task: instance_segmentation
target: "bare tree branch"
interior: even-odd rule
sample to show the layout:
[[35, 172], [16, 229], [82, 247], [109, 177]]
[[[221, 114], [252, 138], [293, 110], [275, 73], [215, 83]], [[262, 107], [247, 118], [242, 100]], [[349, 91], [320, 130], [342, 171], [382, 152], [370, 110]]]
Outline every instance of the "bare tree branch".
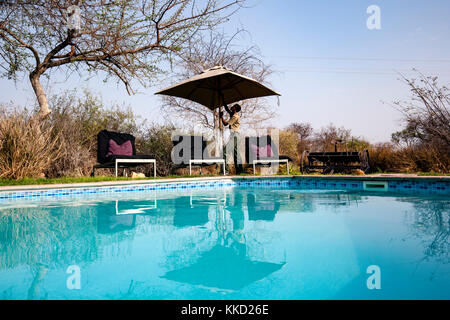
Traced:
[[70, 0], [11, 0], [1, 2], [0, 19], [0, 60], [7, 65], [4, 76], [12, 77], [21, 72], [29, 73], [31, 82], [41, 108], [41, 114], [46, 116], [50, 111], [45, 93], [40, 83], [40, 76], [50, 69], [57, 69], [63, 66], [80, 73], [87, 69], [90, 73], [105, 72], [108, 78], [114, 78], [123, 83], [128, 93], [132, 94], [135, 81], [145, 87], [153, 83], [163, 72], [163, 62], [171, 62], [173, 58], [181, 53], [190, 40], [199, 30], [224, 22], [228, 16], [235, 12], [245, 0], [205, 0], [201, 2], [193, 0], [146, 0], [124, 1], [89, 0], [77, 1], [81, 11], [82, 30], [76, 35], [67, 29], [67, 8], [75, 3]]
[[[271, 67], [263, 63], [259, 57], [258, 47], [252, 46], [242, 49], [235, 46], [234, 41], [246, 31], [241, 30], [236, 32], [233, 36], [229, 37], [221, 33], [210, 32], [209, 34], [200, 34], [191, 41], [175, 65], [175, 70], [177, 70], [177, 81], [184, 80], [202, 72], [204, 70], [217, 65], [222, 65], [234, 71], [248, 76], [262, 83], [267, 83], [267, 79], [272, 73]], [[213, 129], [217, 124], [214, 120], [214, 112], [203, 106], [187, 100], [164, 96], [163, 99], [162, 111], [166, 113], [168, 117], [175, 117], [186, 124], [190, 124], [195, 123], [207, 129]], [[245, 100], [241, 102], [241, 119], [244, 126], [255, 128], [260, 126], [265, 122], [275, 117], [276, 111], [272, 106], [268, 105], [265, 98]]]
[[394, 106], [404, 115], [405, 128], [403, 131], [395, 133], [393, 137], [397, 142], [404, 141], [408, 144], [419, 143], [417, 144], [425, 143], [433, 146], [445, 153], [450, 154], [450, 92], [447, 86], [439, 86], [437, 77], [427, 77], [418, 71], [419, 79], [408, 79], [402, 75], [402, 80], [409, 86], [412, 93], [412, 97], [411, 101], [398, 101], [394, 102]]

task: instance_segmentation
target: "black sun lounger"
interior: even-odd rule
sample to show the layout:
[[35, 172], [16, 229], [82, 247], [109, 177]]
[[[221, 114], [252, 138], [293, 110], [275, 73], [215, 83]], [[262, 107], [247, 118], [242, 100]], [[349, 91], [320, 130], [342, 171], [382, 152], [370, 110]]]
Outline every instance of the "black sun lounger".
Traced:
[[203, 136], [175, 135], [177, 136], [172, 137], [173, 148], [172, 155], [172, 159], [175, 163], [176, 167], [181, 168], [189, 167], [189, 173], [191, 176], [192, 170], [192, 166], [200, 166], [200, 174], [202, 166], [208, 166], [216, 163], [222, 166], [223, 173], [225, 174], [225, 161], [223, 158], [211, 156], [207, 147], [207, 139]]
[[[118, 173], [118, 168], [128, 168], [135, 167], [140, 165], [152, 163], [154, 167], [154, 176], [156, 176], [156, 160], [151, 155], [136, 155], [135, 138], [132, 134], [114, 132], [112, 131], [103, 130], [98, 133], [97, 138], [98, 147], [97, 152], [97, 160], [99, 164], [93, 166], [91, 176], [95, 176], [95, 169], [104, 168], [114, 168], [116, 177]], [[132, 151], [132, 155], [109, 155], [109, 143], [111, 139], [118, 145], [122, 145], [128, 141], [131, 141]]]
[[[247, 165], [253, 166], [253, 171], [256, 175], [256, 166], [269, 166], [273, 163], [279, 163], [277, 164], [285, 163], [287, 168], [287, 172], [289, 175], [289, 162], [292, 162], [292, 160], [289, 156], [283, 155], [279, 155], [278, 151], [278, 147], [272, 139], [270, 135], [265, 136], [251, 137], [245, 137], [245, 157]], [[255, 146], [259, 148], [268, 146], [268, 144], [271, 148], [271, 156], [260, 156], [254, 152], [252, 146]]]

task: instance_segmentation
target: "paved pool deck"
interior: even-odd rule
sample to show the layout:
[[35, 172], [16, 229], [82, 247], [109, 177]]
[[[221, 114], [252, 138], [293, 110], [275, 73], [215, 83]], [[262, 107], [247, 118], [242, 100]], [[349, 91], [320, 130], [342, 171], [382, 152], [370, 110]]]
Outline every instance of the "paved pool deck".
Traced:
[[359, 176], [353, 175], [275, 175], [263, 176], [259, 175], [239, 176], [217, 176], [199, 177], [167, 178], [132, 180], [108, 181], [95, 182], [75, 183], [53, 184], [29, 185], [0, 186], [0, 192], [5, 191], [35, 190], [50, 189], [75, 188], [96, 187], [129, 185], [176, 182], [197, 181], [219, 180], [240, 179], [266, 179], [289, 178], [320, 179], [350, 179], [368, 181], [406, 180], [421, 181], [446, 181], [450, 182], [450, 176], [422, 176], [411, 174], [372, 174]]

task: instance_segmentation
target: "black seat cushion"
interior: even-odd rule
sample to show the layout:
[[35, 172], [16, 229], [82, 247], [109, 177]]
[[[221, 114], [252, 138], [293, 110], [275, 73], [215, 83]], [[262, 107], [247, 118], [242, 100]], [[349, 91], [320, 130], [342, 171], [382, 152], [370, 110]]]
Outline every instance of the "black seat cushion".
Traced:
[[[102, 164], [108, 162], [112, 161], [111, 156], [107, 156], [109, 149], [109, 142], [112, 138], [116, 143], [120, 145], [126, 142], [126, 141], [130, 141], [132, 145], [133, 156], [132, 157], [136, 155], [135, 141], [135, 137], [133, 135], [125, 133], [121, 133], [105, 130], [103, 130], [98, 133], [97, 138], [97, 161]], [[122, 157], [127, 157], [125, 156], [119, 156]]]

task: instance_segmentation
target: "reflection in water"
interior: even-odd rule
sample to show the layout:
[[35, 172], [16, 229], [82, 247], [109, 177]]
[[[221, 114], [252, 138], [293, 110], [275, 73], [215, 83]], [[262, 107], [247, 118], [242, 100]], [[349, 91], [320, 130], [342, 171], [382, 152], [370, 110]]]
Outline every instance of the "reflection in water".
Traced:
[[247, 196], [248, 200], [248, 210], [249, 220], [258, 220], [273, 221], [277, 212], [279, 211], [280, 207], [280, 202], [276, 199], [272, 199], [267, 197], [260, 199], [256, 200], [256, 194], [250, 194]]
[[[168, 286], [187, 285], [202, 288], [208, 288], [207, 292], [238, 292], [255, 282], [270, 278], [273, 274], [286, 271], [287, 261], [296, 257], [284, 255], [289, 242], [282, 242], [283, 235], [277, 220], [283, 216], [290, 215], [314, 217], [320, 214], [331, 214], [335, 217], [343, 217], [372, 198], [366, 193], [324, 192], [310, 192], [303, 190], [277, 190], [229, 189], [178, 193], [106, 196], [96, 201], [31, 203], [0, 208], [0, 298], [11, 299], [34, 299], [53, 298], [45, 288], [53, 272], [57, 271], [64, 274], [67, 266], [74, 264], [82, 266], [83, 270], [105, 265], [106, 261], [120, 262], [128, 267], [119, 271], [113, 268], [111, 272], [126, 274], [126, 287], [118, 291], [103, 294], [102, 298], [139, 298], [143, 296], [150, 298], [155, 294], [146, 282], [136, 280], [137, 275], [125, 272], [136, 264], [155, 263], [154, 275]], [[392, 201], [407, 203], [412, 213], [409, 223], [411, 236], [421, 241], [421, 249], [424, 255], [423, 262], [432, 260], [449, 264], [449, 200], [431, 198], [427, 199], [408, 197], [388, 198]], [[7, 286], [8, 272], [20, 274], [21, 280]], [[150, 253], [142, 250], [148, 244], [157, 254], [146, 260]], [[310, 250], [307, 239], [298, 250]], [[170, 289], [158, 288], [159, 292], [168, 292], [167, 297], [173, 297]], [[25, 286], [20, 297], [16, 291]], [[140, 259], [136, 260], [129, 259], [134, 255]], [[284, 231], [298, 228], [294, 225]], [[331, 257], [338, 262], [340, 257]], [[148, 243], [147, 238], [152, 239], [153, 243]], [[366, 212], [358, 212], [362, 217]], [[377, 199], [383, 198], [377, 193]], [[151, 238], [157, 234], [159, 238]]]
[[[254, 194], [229, 194], [225, 193], [209, 195], [197, 194], [150, 200], [131, 199], [86, 203], [76, 206], [58, 206], [52, 203], [39, 206], [3, 209], [0, 213], [1, 248], [0, 263], [1, 269], [10, 269], [23, 265], [31, 267], [32, 280], [28, 292], [28, 299], [40, 298], [40, 286], [49, 268], [65, 269], [69, 265], [75, 263], [91, 264], [101, 261], [106, 247], [117, 247], [107, 252], [119, 252], [123, 240], [131, 240], [138, 235], [136, 231], [140, 225], [170, 223], [177, 228], [191, 228], [208, 226], [204, 232], [195, 234], [191, 239], [182, 238], [179, 250], [166, 252], [167, 257], [175, 257], [177, 262], [173, 267], [183, 263], [182, 256], [188, 256], [183, 262], [191, 265], [169, 272], [164, 276], [168, 279], [211, 287], [236, 290], [252, 282], [263, 278], [280, 268], [284, 264], [253, 260], [248, 254], [244, 230], [245, 224], [245, 215], [244, 208], [252, 208], [247, 210], [249, 219], [254, 220], [273, 220], [280, 207], [279, 201], [274, 208], [270, 204], [270, 199], [266, 196], [256, 200]], [[205, 242], [203, 249], [195, 243]], [[125, 249], [121, 254], [126, 256], [129, 251]], [[181, 239], [173, 239], [179, 245]], [[236, 275], [236, 269], [241, 271]]]
[[[207, 214], [209, 206], [214, 206], [217, 212], [216, 219], [219, 219], [216, 224], [218, 236], [216, 242], [211, 249], [201, 253], [199, 258], [195, 262], [181, 268], [167, 272], [163, 277], [170, 280], [197, 285], [214, 290], [239, 290], [248, 285], [258, 280], [261, 280], [282, 267], [285, 263], [276, 263], [265, 261], [252, 260], [247, 251], [246, 237], [244, 231], [245, 223], [244, 202], [242, 193], [233, 193], [228, 196], [225, 194], [225, 201], [219, 201], [209, 204], [205, 201], [194, 207], [197, 210], [192, 213], [205, 212]], [[253, 194], [246, 194], [248, 195], [253, 215], [257, 212], [252, 207], [256, 205], [255, 199]], [[232, 222], [231, 230], [228, 230], [225, 212], [226, 210]], [[276, 210], [270, 211], [273, 220]], [[264, 218], [266, 212], [261, 212]], [[248, 211], [250, 217], [250, 205]]]
[[116, 205], [116, 210], [115, 215], [126, 215], [147, 214], [151, 214], [157, 207], [157, 202], [156, 197], [152, 200], [147, 201], [137, 200], [131, 200], [121, 201], [117, 200], [115, 201]]
[[98, 228], [97, 226], [98, 233], [103, 234], [114, 233], [134, 229], [136, 220], [136, 215], [127, 215], [105, 214], [99, 214], [97, 219], [98, 223]]
[[42, 265], [51, 268], [67, 265], [74, 261], [80, 261], [91, 262], [96, 260], [98, 256], [96, 234], [97, 217], [98, 213], [95, 206], [81, 207], [54, 207], [50, 206], [42, 207], [29, 207], [5, 209], [0, 211], [0, 269], [14, 268], [23, 265], [33, 267]]
[[183, 197], [179, 197], [175, 199], [175, 212], [173, 222], [174, 226], [180, 228], [187, 227], [200, 226], [205, 225], [208, 221], [208, 206], [202, 205], [196, 205], [192, 203], [191, 197], [187, 196]]
[[419, 199], [408, 200], [413, 204], [414, 212], [414, 217], [411, 228], [413, 236], [416, 238], [424, 240], [424, 256], [422, 261], [436, 260], [445, 263], [450, 263], [450, 201], [434, 201]]
[[270, 274], [280, 269], [284, 265], [275, 263], [256, 261], [250, 260], [242, 251], [243, 248], [217, 245], [202, 255], [195, 263], [184, 268], [167, 272], [163, 277], [170, 280], [197, 285], [212, 289], [227, 290], [239, 290], [255, 281], [260, 280], [266, 277]]
[[30, 287], [28, 291], [28, 295], [27, 299], [30, 300], [36, 300], [40, 299], [40, 285], [44, 278], [46, 274], [48, 269], [44, 266], [40, 265], [38, 266], [37, 266], [35, 272], [34, 270], [33, 280]]

